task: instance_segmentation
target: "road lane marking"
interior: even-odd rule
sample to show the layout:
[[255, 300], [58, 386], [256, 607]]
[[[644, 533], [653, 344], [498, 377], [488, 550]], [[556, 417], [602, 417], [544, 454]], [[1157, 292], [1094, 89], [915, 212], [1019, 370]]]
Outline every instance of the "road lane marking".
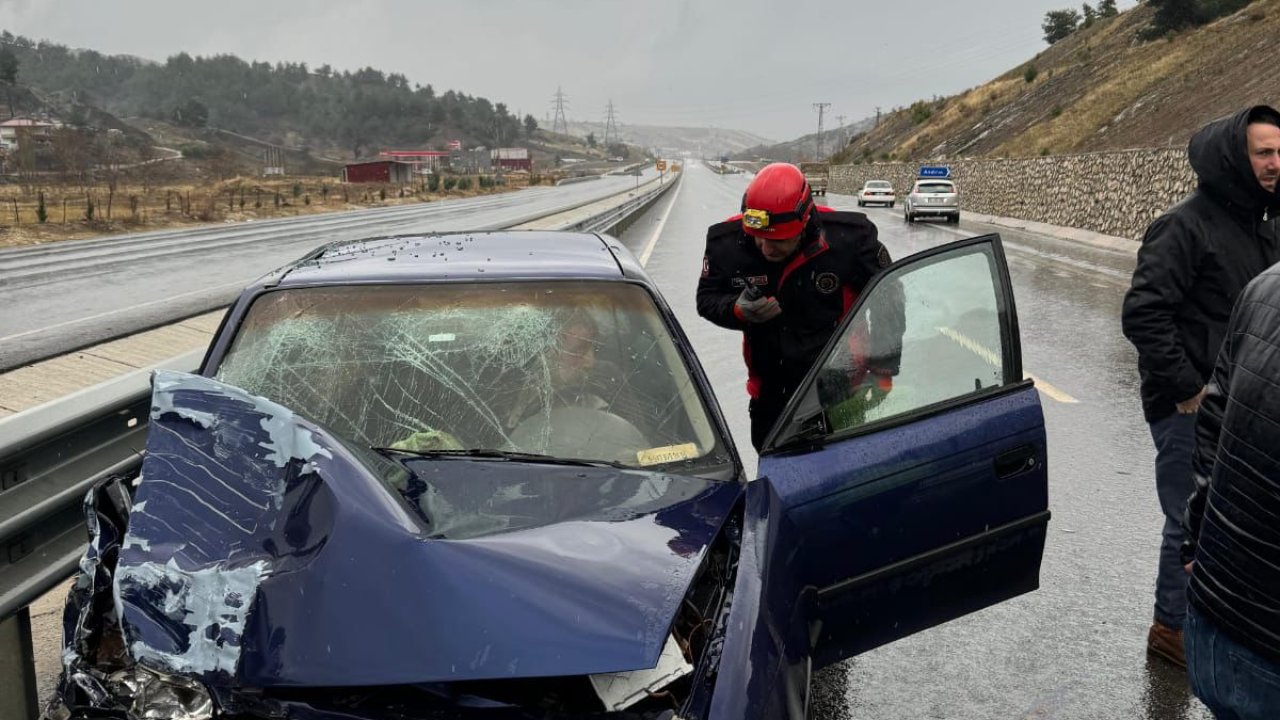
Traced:
[[[936, 327], [938, 331], [949, 339], [983, 359], [989, 364], [997, 368], [1003, 367], [1002, 358], [996, 353], [973, 339], [968, 337], [949, 327]], [[1024, 369], [1024, 375], [1035, 383], [1037, 389], [1055, 401], [1065, 404], [1079, 404], [1077, 399], [1048, 382]]]
[[671, 201], [666, 212], [659, 222], [653, 234], [642, 251], [639, 261], [642, 267], [646, 266], [672, 212], [674, 208], [683, 184], [682, 179], [677, 186]]

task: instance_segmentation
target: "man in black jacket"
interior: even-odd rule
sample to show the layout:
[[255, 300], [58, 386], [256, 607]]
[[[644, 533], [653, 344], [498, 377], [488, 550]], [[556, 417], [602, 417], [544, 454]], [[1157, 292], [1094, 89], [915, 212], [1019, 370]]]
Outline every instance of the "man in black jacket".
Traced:
[[[888, 251], [878, 239], [876, 226], [861, 213], [836, 211], [816, 206], [802, 172], [795, 165], [776, 163], [763, 168], [749, 186], [743, 200], [742, 213], [709, 228], [702, 272], [696, 294], [698, 314], [717, 325], [744, 333], [744, 358], [748, 367], [752, 445], [759, 450], [774, 422], [870, 279], [891, 263]], [[881, 398], [892, 388], [892, 377], [897, 374], [903, 325], [899, 293], [896, 310], [867, 342], [882, 350], [848, 381]]]
[[1271, 219], [1280, 204], [1275, 191], [1280, 172], [1280, 114], [1268, 106], [1256, 106], [1207, 125], [1194, 135], [1189, 146], [1189, 161], [1198, 178], [1198, 189], [1149, 225], [1139, 252], [1131, 286], [1124, 299], [1122, 322], [1124, 333], [1137, 348], [1144, 413], [1157, 449], [1155, 468], [1157, 492], [1165, 518], [1156, 587], [1154, 621], [1148, 636], [1149, 651], [1183, 665], [1182, 629], [1186, 611], [1186, 580], [1178, 552], [1184, 537], [1180, 522], [1191, 487], [1195, 419], [1236, 298], [1248, 282], [1280, 258], [1280, 250]]
[[1182, 556], [1191, 571], [1185, 641], [1189, 680], [1195, 693], [1220, 718], [1280, 718], [1280, 264], [1263, 273], [1245, 288], [1232, 316], [1216, 366], [1199, 412], [1194, 463], [1196, 490], [1188, 502], [1184, 524], [1187, 537]]

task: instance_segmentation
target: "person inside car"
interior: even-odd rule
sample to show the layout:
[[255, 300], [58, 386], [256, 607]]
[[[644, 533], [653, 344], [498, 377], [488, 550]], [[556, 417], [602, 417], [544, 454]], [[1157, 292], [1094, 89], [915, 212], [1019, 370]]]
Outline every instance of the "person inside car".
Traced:
[[[637, 452], [648, 447], [644, 434], [631, 422], [615, 413], [610, 399], [617, 393], [618, 374], [607, 361], [600, 360], [601, 332], [598, 323], [587, 310], [579, 308], [568, 311], [557, 320], [556, 340], [544, 358], [535, 361], [527, 386], [521, 390], [507, 415], [511, 442], [523, 451], [570, 457], [635, 462]], [[546, 378], [545, 385], [539, 382], [539, 375]]]

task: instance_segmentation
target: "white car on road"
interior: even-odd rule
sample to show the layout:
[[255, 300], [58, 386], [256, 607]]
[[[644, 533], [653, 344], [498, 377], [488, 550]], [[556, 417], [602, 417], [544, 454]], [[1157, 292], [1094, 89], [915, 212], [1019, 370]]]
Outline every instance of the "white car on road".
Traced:
[[883, 204], [892, 209], [896, 202], [896, 195], [890, 182], [882, 180], [868, 180], [857, 194], [857, 203], [860, 208], [872, 204]]

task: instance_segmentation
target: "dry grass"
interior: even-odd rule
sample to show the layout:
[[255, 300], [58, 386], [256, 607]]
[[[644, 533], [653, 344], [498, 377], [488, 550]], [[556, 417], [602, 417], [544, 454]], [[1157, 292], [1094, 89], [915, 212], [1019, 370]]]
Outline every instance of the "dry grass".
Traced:
[[964, 130], [966, 124], [972, 125], [975, 117], [980, 118], [991, 108], [1022, 91], [1026, 83], [1020, 76], [1016, 79], [999, 79], [973, 89], [949, 101], [940, 111], [936, 111], [930, 119], [920, 125], [918, 130], [899, 145], [894, 154], [905, 156], [915, 156], [927, 153], [938, 144], [938, 140]]
[[[108, 220], [106, 211], [108, 193], [101, 187], [87, 189], [87, 193], [78, 188], [50, 187], [44, 190], [47, 219], [43, 224], [37, 221], [38, 194], [13, 186], [0, 186], [0, 248], [213, 223], [226, 223], [354, 210], [505, 192], [523, 187], [528, 178], [516, 174], [508, 176], [507, 186], [481, 189], [472, 177], [472, 189], [417, 193], [398, 185], [337, 183], [330, 177], [299, 177], [275, 179], [239, 178], [211, 184], [177, 184], [147, 188], [136, 186], [118, 186]], [[87, 220], [85, 211], [90, 198], [95, 206], [94, 221]], [[130, 197], [138, 198], [136, 204], [131, 204]]]
[[1061, 116], [1035, 124], [997, 147], [992, 154], [1000, 156], [1031, 155], [1046, 149], [1056, 152], [1075, 150], [1126, 111], [1138, 112], [1143, 98], [1168, 81], [1172, 76], [1192, 62], [1193, 52], [1189, 46], [1161, 47], [1166, 43], [1158, 42], [1142, 46], [1131, 53], [1125, 62], [1115, 64], [1110, 75], [1095, 75], [1090, 73], [1093, 89], [1078, 100], [1062, 107]]
[[[947, 99], [923, 124], [911, 124], [909, 108], [886, 117], [880, 127], [858, 140], [842, 157], [847, 161], [891, 155], [899, 160], [935, 157], [1022, 156], [1183, 145], [1195, 130], [1215, 118], [1256, 103], [1280, 104], [1280, 75], [1271, 68], [1280, 27], [1280, 0], [1257, 0], [1239, 12], [1202, 28], [1155, 40], [1141, 41], [1138, 37], [1152, 18], [1152, 9], [1144, 3], [1118, 17], [1079, 31], [984, 85]], [[1025, 82], [1024, 71], [1033, 65], [1037, 72], [1033, 82]]]

